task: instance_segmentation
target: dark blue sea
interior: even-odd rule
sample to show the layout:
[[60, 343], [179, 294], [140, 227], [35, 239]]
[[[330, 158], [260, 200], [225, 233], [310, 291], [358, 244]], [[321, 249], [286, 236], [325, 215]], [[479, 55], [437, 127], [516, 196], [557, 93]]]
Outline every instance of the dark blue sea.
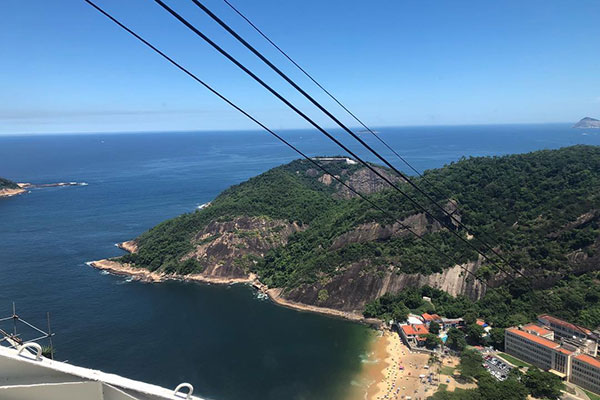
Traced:
[[[296, 154], [263, 132], [241, 132], [213, 132], [0, 136], [0, 176], [21, 182], [48, 183], [67, 181], [87, 182], [88, 186], [34, 189], [28, 194], [0, 200], [0, 316], [10, 315], [13, 300], [21, 317], [45, 327], [46, 312], [50, 312], [57, 359], [171, 387], [185, 380], [193, 384], [198, 395], [217, 400], [257, 399], [342, 399], [360, 367], [369, 337], [368, 328], [342, 320], [289, 310], [257, 298], [253, 290], [246, 286], [221, 286], [173, 282], [145, 284], [101, 273], [87, 266], [85, 262], [122, 254], [113, 243], [131, 239], [163, 220], [195, 209], [229, 186], [296, 158]], [[380, 135], [419, 170], [440, 167], [463, 156], [501, 155], [580, 144], [600, 145], [600, 132], [571, 129], [567, 124], [527, 125], [381, 128]], [[284, 131], [283, 135], [310, 155], [335, 155], [343, 153], [313, 131]], [[407, 169], [369, 135], [362, 136], [402, 169]], [[20, 327], [26, 337], [32, 333]], [[354, 150], [359, 147], [347, 140]]]

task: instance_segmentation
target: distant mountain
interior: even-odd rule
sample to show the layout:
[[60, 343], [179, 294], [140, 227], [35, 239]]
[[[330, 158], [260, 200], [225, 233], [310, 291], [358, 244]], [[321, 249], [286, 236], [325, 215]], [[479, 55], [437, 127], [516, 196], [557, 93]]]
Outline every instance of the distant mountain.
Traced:
[[575, 128], [579, 128], [583, 129], [592, 128], [600, 128], [600, 120], [588, 117], [584, 117], [577, 123], [572, 127]]

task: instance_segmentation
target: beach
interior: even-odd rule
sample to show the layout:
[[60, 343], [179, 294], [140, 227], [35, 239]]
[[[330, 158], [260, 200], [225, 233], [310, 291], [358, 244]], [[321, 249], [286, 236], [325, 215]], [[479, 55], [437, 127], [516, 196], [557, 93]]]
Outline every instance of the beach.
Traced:
[[[429, 355], [423, 353], [413, 352], [403, 344], [397, 333], [388, 330], [378, 331], [372, 342], [368, 359], [363, 364], [363, 368], [357, 380], [358, 384], [349, 397], [349, 400], [373, 400], [402, 399], [409, 396], [413, 399], [425, 399], [433, 394], [437, 389], [439, 381], [428, 385], [420, 376], [429, 374], [437, 370], [433, 367], [428, 367]], [[436, 378], [438, 373], [433, 373]]]

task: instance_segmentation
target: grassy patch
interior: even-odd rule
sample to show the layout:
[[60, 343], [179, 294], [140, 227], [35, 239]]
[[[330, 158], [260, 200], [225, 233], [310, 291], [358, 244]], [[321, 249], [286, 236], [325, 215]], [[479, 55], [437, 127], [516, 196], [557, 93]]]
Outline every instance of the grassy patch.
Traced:
[[447, 366], [442, 366], [440, 372], [440, 373], [445, 375], [452, 376], [456, 368]]
[[591, 400], [600, 400], [600, 396], [596, 394], [591, 392], [584, 389], [582, 389]]
[[438, 391], [446, 391], [448, 386], [447, 384], [440, 384], [438, 388]]
[[514, 365], [518, 366], [519, 367], [531, 367], [531, 364], [525, 362], [505, 353], [498, 353], [498, 356], [509, 362]]

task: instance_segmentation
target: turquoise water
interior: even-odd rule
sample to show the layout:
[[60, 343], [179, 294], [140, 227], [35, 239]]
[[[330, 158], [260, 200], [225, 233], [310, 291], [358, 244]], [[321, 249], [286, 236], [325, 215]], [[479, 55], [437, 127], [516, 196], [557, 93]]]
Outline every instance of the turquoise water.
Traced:
[[[163, 220], [191, 210], [215, 197], [221, 190], [275, 166], [298, 157], [262, 132], [206, 132], [202, 133], [116, 134], [0, 137], [0, 175], [18, 181], [45, 183], [64, 181], [88, 182], [89, 186], [37, 189], [26, 195], [0, 200], [0, 316], [10, 313], [11, 301], [15, 301], [22, 317], [45, 326], [45, 311], [51, 312], [58, 359], [171, 387], [184, 380], [193, 383], [197, 394], [216, 400], [253, 399], [340, 399], [360, 368], [369, 334], [365, 327], [342, 320], [286, 309], [256, 298], [254, 291], [246, 286], [214, 286], [174, 282], [146, 284], [104, 274], [87, 266], [84, 262], [122, 254], [113, 243], [130, 239]], [[600, 145], [600, 135], [559, 125], [525, 125], [380, 129], [382, 136], [419, 169], [439, 167], [462, 156], [504, 154], [583, 143]], [[287, 131], [284, 135], [311, 155], [340, 154], [338, 150], [311, 131]]]

